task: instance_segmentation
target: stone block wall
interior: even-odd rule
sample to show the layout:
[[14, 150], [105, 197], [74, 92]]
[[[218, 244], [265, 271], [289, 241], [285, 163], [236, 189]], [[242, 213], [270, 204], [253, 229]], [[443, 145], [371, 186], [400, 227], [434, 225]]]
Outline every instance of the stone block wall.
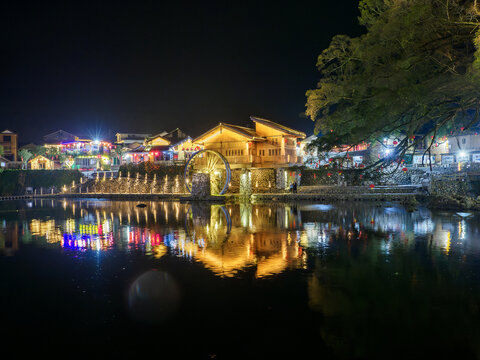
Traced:
[[140, 194], [157, 193], [161, 194], [176, 193], [184, 193], [187, 191], [185, 187], [183, 176], [175, 175], [176, 176], [148, 177], [145, 182], [145, 176], [141, 176], [133, 178], [129, 178], [125, 177], [113, 179], [99, 179], [87, 182], [77, 189], [80, 192], [84, 193], [88, 192], [107, 193]]
[[239, 194], [245, 197], [249, 197], [252, 193], [252, 183], [251, 178], [252, 180], [251, 172], [245, 169], [244, 168], [241, 172], [239, 179], [240, 183], [239, 190]]
[[430, 193], [434, 195], [447, 196], [463, 196], [470, 195], [471, 191], [471, 185], [469, 180], [467, 176], [463, 175], [453, 176], [443, 176], [433, 176], [430, 185], [429, 189]]
[[206, 198], [210, 196], [211, 194], [210, 174], [200, 173], [195, 173], [194, 175], [193, 173], [192, 184], [192, 197], [199, 198]]
[[275, 169], [271, 168], [263, 168], [261, 169], [251, 169], [251, 184], [253, 193], [271, 193], [276, 191], [276, 178]]
[[276, 188], [277, 192], [279, 190], [283, 190], [287, 188], [287, 186], [285, 178], [285, 172], [286, 170], [282, 168], [277, 168], [275, 171], [275, 176]]
[[229, 187], [227, 193], [239, 193], [240, 189], [240, 177], [244, 169], [232, 169], [231, 172], [231, 178]]
[[[244, 191], [256, 193], [268, 193], [275, 192], [277, 182], [276, 169], [270, 168], [255, 168], [251, 169], [233, 169], [232, 171], [230, 185], [227, 193], [246, 193]], [[242, 177], [242, 173], [250, 173], [249, 178]], [[252, 190], [245, 190], [249, 188]]]

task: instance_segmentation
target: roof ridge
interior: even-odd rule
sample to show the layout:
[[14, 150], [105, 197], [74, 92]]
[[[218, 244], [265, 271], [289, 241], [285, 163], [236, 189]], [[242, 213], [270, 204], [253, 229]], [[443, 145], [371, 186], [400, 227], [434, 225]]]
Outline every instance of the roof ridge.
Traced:
[[254, 131], [255, 129], [248, 127], [234, 124], [222, 123], [222, 125], [237, 127], [239, 128], [246, 129]]
[[294, 134], [301, 135], [306, 137], [306, 133], [303, 132], [299, 130], [296, 130], [287, 126], [277, 123], [271, 120], [255, 116], [251, 115], [250, 118], [252, 121], [257, 122], [255, 121], [262, 122], [266, 122], [283, 130], [286, 131], [290, 132]]

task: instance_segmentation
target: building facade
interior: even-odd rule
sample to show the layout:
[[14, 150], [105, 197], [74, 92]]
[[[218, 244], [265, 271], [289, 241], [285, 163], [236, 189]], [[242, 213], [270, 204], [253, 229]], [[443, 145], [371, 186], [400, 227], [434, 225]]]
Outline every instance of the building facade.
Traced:
[[47, 157], [40, 155], [39, 155], [28, 161], [29, 168], [32, 170], [53, 170], [56, 168], [55, 163], [53, 160], [47, 158]]
[[18, 135], [10, 130], [5, 130], [0, 133], [0, 144], [3, 148], [3, 154], [2, 156], [10, 161], [17, 162], [18, 144]]
[[295, 130], [269, 120], [252, 116], [250, 118], [254, 124], [254, 128], [222, 123], [193, 140], [193, 143], [202, 148], [216, 151], [225, 156], [232, 168], [251, 167], [279, 167], [297, 165], [302, 164], [302, 159], [299, 155], [297, 149], [300, 145], [299, 141], [306, 137], [305, 133]]

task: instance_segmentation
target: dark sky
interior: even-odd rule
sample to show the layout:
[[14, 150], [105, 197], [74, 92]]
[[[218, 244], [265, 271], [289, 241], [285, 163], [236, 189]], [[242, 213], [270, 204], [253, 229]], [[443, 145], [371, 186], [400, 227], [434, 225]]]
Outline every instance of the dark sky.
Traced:
[[305, 2], [295, 1], [273, 3], [257, 1], [215, 2], [157, 1], [107, 2], [98, 1], [24, 2], [20, 1], [0, 2], [0, 18], [2, 71], [0, 83], [0, 128], [10, 128], [18, 132], [22, 143], [33, 140], [60, 128], [81, 135], [93, 136], [99, 134], [105, 136], [119, 132], [154, 133], [179, 127], [194, 137], [220, 122], [243, 125], [249, 123], [249, 115], [262, 116], [312, 134], [313, 122], [301, 117], [306, 99], [305, 91], [315, 86], [318, 76], [315, 64], [317, 55], [328, 45], [334, 34], [358, 35], [361, 30], [357, 24], [357, 0], [346, 0]]

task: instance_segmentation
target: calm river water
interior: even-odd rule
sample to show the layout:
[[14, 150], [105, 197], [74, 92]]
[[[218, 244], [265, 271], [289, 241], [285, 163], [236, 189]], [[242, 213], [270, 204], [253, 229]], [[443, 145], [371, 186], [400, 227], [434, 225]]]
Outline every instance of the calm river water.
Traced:
[[194, 205], [166, 202], [150, 202], [140, 209], [135, 202], [92, 200], [38, 201], [30, 202], [0, 202], [0, 300], [2, 345], [16, 339], [26, 343], [121, 344], [124, 350], [134, 350], [138, 343], [155, 348], [157, 353], [189, 354], [191, 359], [266, 358], [300, 358], [313, 353], [315, 358], [330, 359], [431, 358], [480, 358], [480, 214], [432, 212], [424, 208], [409, 214], [401, 205], [364, 203], [265, 205]]

